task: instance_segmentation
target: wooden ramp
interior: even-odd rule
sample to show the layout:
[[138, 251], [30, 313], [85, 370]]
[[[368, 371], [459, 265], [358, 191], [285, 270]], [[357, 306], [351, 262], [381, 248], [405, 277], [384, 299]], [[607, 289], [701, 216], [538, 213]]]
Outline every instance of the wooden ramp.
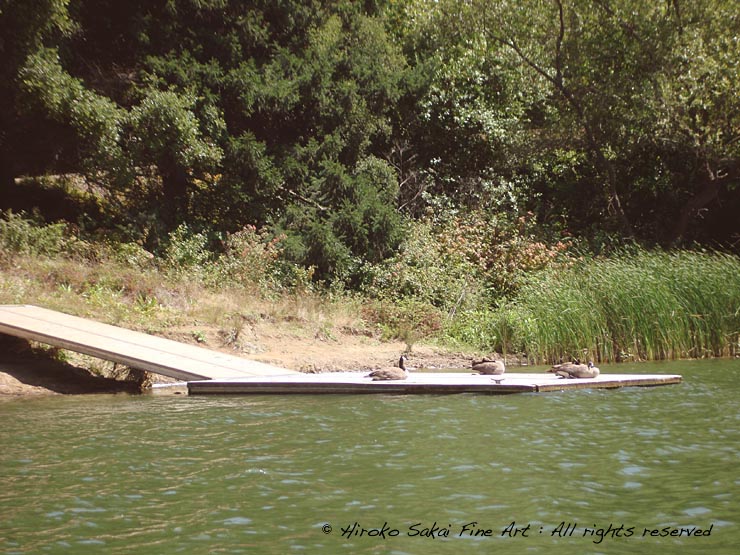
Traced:
[[260, 377], [298, 374], [297, 372], [211, 350], [158, 337], [30, 305], [0, 305], [0, 333], [11, 335], [82, 353], [95, 357], [182, 380], [194, 380]]
[[512, 393], [558, 391], [569, 389], [600, 388], [617, 388], [631, 386], [654, 386], [681, 383], [681, 375], [648, 375], [606, 374], [593, 379], [561, 379], [550, 373], [507, 373], [503, 376], [477, 375], [461, 372], [449, 373], [427, 372], [411, 372], [407, 380], [395, 381], [373, 381], [360, 372], [333, 372], [320, 374], [300, 374], [255, 378], [203, 381], [192, 381], [188, 383], [188, 390], [190, 394], [358, 394], [382, 393], [389, 394], [425, 394], [474, 393], [505, 394]]

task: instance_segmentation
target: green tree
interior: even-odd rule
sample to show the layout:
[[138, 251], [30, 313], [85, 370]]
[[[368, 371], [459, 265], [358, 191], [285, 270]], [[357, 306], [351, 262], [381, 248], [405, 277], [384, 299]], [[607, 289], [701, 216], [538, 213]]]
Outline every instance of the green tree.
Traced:
[[148, 90], [139, 104], [131, 109], [128, 120], [130, 128], [127, 143], [134, 165], [141, 168], [156, 167], [156, 175], [148, 175], [148, 179], [162, 178], [162, 197], [158, 204], [162, 207], [159, 216], [168, 232], [189, 216], [189, 199], [193, 191], [193, 180], [208, 172], [214, 172], [221, 161], [223, 151], [208, 137], [204, 137], [194, 110], [195, 98], [171, 91]]
[[28, 113], [36, 113], [70, 130], [75, 147], [73, 153], [79, 170], [92, 178], [99, 172], [105, 172], [105, 182], [114, 179], [115, 172], [125, 172], [125, 162], [121, 144], [121, 133], [125, 112], [109, 99], [86, 88], [82, 82], [65, 71], [60, 62], [57, 50], [42, 48], [27, 58], [24, 67], [19, 71], [20, 89], [27, 97], [19, 104], [23, 105]]
[[[703, 2], [674, 2], [671, 20], [672, 47], [663, 69], [654, 79], [654, 94], [646, 97], [649, 119], [647, 126], [653, 147], [660, 155], [661, 167], [671, 178], [671, 196], [668, 200], [672, 208], [669, 240], [674, 243], [701, 238], [692, 228], [714, 203], [715, 214], [718, 199], [736, 197], [740, 179], [740, 99], [737, 94], [740, 89], [740, 22], [735, 3], [719, 0]], [[734, 220], [731, 211], [726, 216]]]
[[68, 13], [68, 0], [30, 0], [21, 2], [14, 0], [0, 0], [0, 80], [0, 177], [0, 188], [12, 183], [15, 176], [22, 172], [35, 169], [39, 164], [49, 166], [54, 155], [54, 148], [46, 144], [41, 148], [34, 140], [35, 134], [44, 132], [45, 123], [22, 110], [20, 103], [25, 99], [20, 87], [20, 72], [30, 57], [36, 55], [46, 44], [71, 33], [75, 26]]
[[398, 192], [397, 174], [375, 154], [384, 152], [391, 140], [391, 117], [394, 105], [399, 96], [405, 62], [377, 19], [357, 12], [355, 6], [346, 5], [349, 11], [332, 16], [309, 33], [307, 49], [301, 58], [279, 57], [281, 70], [296, 85], [300, 101], [290, 115], [291, 139], [275, 150], [277, 163], [283, 170], [284, 181], [281, 191], [289, 201], [285, 213], [277, 222], [291, 239], [287, 252], [296, 261], [316, 267], [316, 279], [354, 279], [363, 259], [373, 259], [390, 255], [399, 243], [401, 220], [396, 208]]
[[[445, 59], [424, 101], [434, 116], [427, 121], [442, 121], [451, 138], [486, 121], [459, 117], [471, 113], [470, 107], [491, 105], [490, 99], [503, 99], [497, 113], [508, 115], [511, 123], [500, 117], [493, 118], [504, 132], [500, 134], [470, 134], [464, 142], [467, 149], [476, 145], [507, 156], [460, 156], [472, 163], [468, 172], [520, 183], [540, 217], [595, 236], [603, 230], [650, 240], [668, 241], [701, 235], [687, 232], [698, 211], [707, 208], [707, 203], [736, 186], [737, 180], [737, 50], [738, 22], [732, 2], [721, 1], [647, 3], [636, 0], [598, 0], [591, 2], [565, 2], [561, 0], [527, 0], [520, 2], [501, 2], [446, 0], [437, 2], [407, 1], [406, 12], [412, 31], [405, 30], [406, 45], [418, 55], [435, 50]], [[467, 73], [486, 66], [490, 68], [485, 80], [467, 83], [458, 88], [446, 77], [457, 64]], [[465, 154], [453, 142], [445, 152]], [[510, 83], [503, 88], [516, 94], [501, 97], [501, 83]], [[478, 181], [471, 190], [480, 190], [485, 180]], [[497, 144], [488, 137], [505, 138]]]

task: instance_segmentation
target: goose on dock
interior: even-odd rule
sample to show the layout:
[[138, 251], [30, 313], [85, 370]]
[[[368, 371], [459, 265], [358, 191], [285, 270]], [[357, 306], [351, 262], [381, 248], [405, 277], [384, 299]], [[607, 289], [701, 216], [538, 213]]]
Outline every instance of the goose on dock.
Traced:
[[472, 361], [472, 370], [480, 374], [491, 375], [501, 375], [505, 373], [505, 363], [501, 360], [497, 360], [486, 358], [479, 361]]
[[407, 358], [403, 355], [401, 355], [397, 367], [392, 367], [382, 368], [371, 372], [365, 376], [373, 379], [374, 381], [379, 380], [405, 380], [408, 376], [408, 372], [405, 365]]
[[587, 364], [582, 364], [570, 362], [566, 363], [555, 365], [547, 371], [554, 373], [560, 378], [575, 379], [579, 378], [582, 379], [595, 378], [599, 376], [600, 372], [599, 368], [595, 367], [591, 361]]

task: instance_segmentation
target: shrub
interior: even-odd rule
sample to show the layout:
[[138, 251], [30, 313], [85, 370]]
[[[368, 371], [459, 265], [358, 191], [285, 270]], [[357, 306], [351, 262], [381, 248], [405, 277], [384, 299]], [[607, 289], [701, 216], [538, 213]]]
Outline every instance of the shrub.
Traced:
[[[406, 239], [399, 254], [379, 264], [366, 265], [362, 290], [374, 298], [399, 299], [412, 298], [422, 300], [448, 312], [451, 318], [458, 312], [474, 311], [514, 295], [525, 282], [528, 274], [548, 268], [564, 268], [576, 262], [570, 243], [565, 240], [550, 245], [534, 236], [529, 216], [510, 223], [507, 217], [479, 211], [462, 216], [457, 214], [407, 224]], [[460, 323], [459, 332], [466, 324]]]
[[405, 341], [409, 347], [418, 340], [437, 336], [442, 329], [442, 316], [439, 310], [427, 303], [420, 301], [407, 299], [399, 301], [377, 301], [368, 303], [361, 308], [362, 319], [372, 326], [379, 328], [382, 338], [387, 340], [398, 339]]
[[395, 301], [410, 299], [429, 304], [446, 311], [453, 311], [477, 296], [480, 285], [476, 280], [475, 268], [457, 251], [443, 248], [431, 222], [415, 222], [406, 224], [406, 240], [402, 248], [401, 253], [379, 264], [368, 264], [364, 267], [363, 292], [374, 298]]
[[36, 219], [26, 218], [24, 214], [16, 214], [9, 210], [0, 214], [0, 248], [11, 253], [35, 255], [44, 255], [51, 256], [60, 254], [69, 243], [67, 225], [62, 223], [44, 224]]
[[259, 230], [254, 226], [246, 226], [242, 230], [228, 234], [223, 242], [224, 253], [218, 258], [218, 271], [227, 280], [245, 286], [275, 286], [278, 279], [278, 262], [282, 253], [281, 242], [285, 236], [272, 237], [265, 229]]
[[149, 265], [154, 258], [152, 254], [146, 250], [140, 245], [136, 243], [127, 242], [121, 243], [109, 242], [107, 245], [110, 257], [117, 262], [133, 268], [143, 268]]
[[321, 164], [320, 175], [313, 180], [309, 196], [297, 195], [298, 201], [287, 208], [279, 224], [288, 236], [285, 252], [287, 259], [307, 267], [314, 267], [314, 277], [317, 281], [355, 287], [362, 278], [363, 262], [379, 263], [397, 251], [402, 240], [403, 220], [396, 207], [398, 191], [397, 177], [387, 162], [371, 156], [358, 161], [351, 174], [341, 163], [325, 161]]
[[207, 236], [203, 233], [191, 231], [186, 224], [180, 224], [174, 231], [169, 234], [163, 257], [164, 268], [177, 274], [190, 273], [191, 277], [203, 279], [204, 275], [209, 269], [209, 264], [215, 257], [208, 247], [209, 241]]
[[484, 282], [492, 300], [514, 295], [522, 285], [528, 274], [548, 268], [558, 268], [571, 264], [573, 260], [570, 243], [565, 239], [557, 241], [550, 245], [543, 239], [537, 237], [533, 215], [529, 213], [513, 221], [507, 215], [478, 211], [461, 216], [456, 216], [446, 221], [437, 234], [442, 252], [449, 256], [462, 257]]
[[481, 351], [501, 351], [501, 342], [498, 327], [499, 322], [492, 311], [484, 309], [474, 309], [457, 313], [454, 318], [451, 318], [445, 327], [445, 336]]

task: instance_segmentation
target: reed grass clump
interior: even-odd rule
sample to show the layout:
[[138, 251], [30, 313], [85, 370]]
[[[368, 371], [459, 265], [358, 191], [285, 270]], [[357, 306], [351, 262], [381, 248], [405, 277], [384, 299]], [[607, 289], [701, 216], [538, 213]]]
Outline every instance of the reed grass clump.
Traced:
[[[507, 331], [507, 337], [498, 347], [505, 351], [522, 349], [534, 360], [544, 362], [573, 358], [591, 358], [598, 361], [653, 360], [737, 355], [740, 351], [740, 258], [728, 254], [704, 251], [649, 251], [635, 248], [623, 251], [608, 258], [592, 260], [566, 268], [532, 275], [515, 299], [497, 312], [501, 327]], [[513, 325], [517, 321], [527, 324]]]

